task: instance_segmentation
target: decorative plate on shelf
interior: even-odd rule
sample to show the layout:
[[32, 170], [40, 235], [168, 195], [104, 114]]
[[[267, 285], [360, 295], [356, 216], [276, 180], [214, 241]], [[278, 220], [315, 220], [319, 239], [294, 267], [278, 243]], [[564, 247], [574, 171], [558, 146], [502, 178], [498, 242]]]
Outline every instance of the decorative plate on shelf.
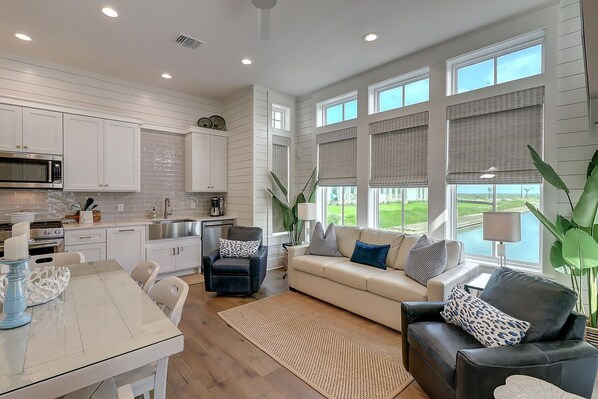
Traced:
[[213, 127], [213, 123], [211, 119], [206, 117], [201, 117], [197, 122], [197, 126], [199, 127], [211, 129]]
[[220, 130], [222, 131], [226, 130], [226, 124], [225, 119], [218, 115], [214, 115], [209, 118], [212, 122], [212, 128], [216, 130]]
[[[36, 306], [51, 301], [60, 295], [66, 288], [70, 280], [70, 270], [66, 267], [45, 266], [34, 268], [30, 273], [25, 283], [25, 294], [27, 298], [27, 306]], [[4, 302], [5, 291], [8, 283], [7, 275], [0, 275], [0, 302]]]

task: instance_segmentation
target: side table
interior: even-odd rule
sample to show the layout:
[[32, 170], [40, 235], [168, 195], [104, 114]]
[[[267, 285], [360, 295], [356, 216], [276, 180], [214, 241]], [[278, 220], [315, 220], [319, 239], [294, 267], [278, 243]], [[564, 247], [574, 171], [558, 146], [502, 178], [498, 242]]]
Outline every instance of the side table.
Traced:
[[307, 244], [307, 242], [303, 241], [296, 241], [292, 242], [284, 243], [282, 245], [283, 251], [286, 255], [284, 261], [285, 272], [282, 278], [286, 279], [288, 272], [287, 273], [288, 267], [288, 248], [290, 247], [302, 245]]
[[488, 273], [482, 273], [464, 285], [464, 289], [469, 293], [471, 293], [471, 290], [475, 290], [479, 293], [484, 290], [492, 274]]

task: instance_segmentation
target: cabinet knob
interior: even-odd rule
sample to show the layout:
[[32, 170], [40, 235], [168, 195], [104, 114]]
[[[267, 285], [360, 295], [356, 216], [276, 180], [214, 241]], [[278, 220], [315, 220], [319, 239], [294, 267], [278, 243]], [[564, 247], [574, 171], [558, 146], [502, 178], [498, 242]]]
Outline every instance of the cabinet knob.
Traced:
[[104, 187], [108, 187], [108, 184], [104, 184]]
[[16, 145], [16, 148], [21, 148], [21, 145]]
[[28, 149], [30, 147], [28, 146], [24, 146], [24, 149]]

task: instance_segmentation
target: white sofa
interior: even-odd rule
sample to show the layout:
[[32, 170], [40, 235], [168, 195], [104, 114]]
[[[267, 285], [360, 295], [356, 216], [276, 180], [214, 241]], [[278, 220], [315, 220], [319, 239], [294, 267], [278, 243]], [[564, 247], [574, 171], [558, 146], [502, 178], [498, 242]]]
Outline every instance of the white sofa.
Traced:
[[[455, 285], [464, 283], [477, 276], [479, 264], [464, 261], [463, 242], [447, 240], [447, 264], [444, 272], [428, 281], [427, 288], [404, 274], [404, 268], [410, 249], [419, 237], [374, 229], [340, 226], [335, 226], [339, 250], [343, 257], [331, 257], [306, 255], [307, 245], [289, 247], [288, 260], [288, 282], [290, 288], [320, 299], [400, 331], [401, 326], [400, 311], [401, 301], [443, 301]], [[372, 244], [387, 244], [391, 246], [386, 261], [386, 270], [349, 261], [357, 240]]]

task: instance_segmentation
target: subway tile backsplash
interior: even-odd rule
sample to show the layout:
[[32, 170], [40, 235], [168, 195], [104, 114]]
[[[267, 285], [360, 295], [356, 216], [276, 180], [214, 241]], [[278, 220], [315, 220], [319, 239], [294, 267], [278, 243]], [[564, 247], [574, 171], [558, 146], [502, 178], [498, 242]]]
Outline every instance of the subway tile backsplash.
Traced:
[[[211, 196], [227, 197], [225, 193], [184, 193], [184, 136], [179, 134], [161, 133], [141, 130], [141, 191], [136, 193], [122, 193], [72, 192], [53, 190], [26, 190], [0, 189], [0, 222], [8, 221], [6, 214], [20, 210], [37, 212], [36, 220], [58, 220], [73, 212], [70, 206], [77, 201], [83, 205], [88, 197], [94, 198], [102, 215], [102, 221], [114, 221], [128, 219], [149, 219], [152, 206], [156, 207], [158, 218], [162, 217], [165, 197], [170, 197], [174, 217], [208, 216]], [[118, 212], [118, 204], [124, 204], [124, 212]]]

